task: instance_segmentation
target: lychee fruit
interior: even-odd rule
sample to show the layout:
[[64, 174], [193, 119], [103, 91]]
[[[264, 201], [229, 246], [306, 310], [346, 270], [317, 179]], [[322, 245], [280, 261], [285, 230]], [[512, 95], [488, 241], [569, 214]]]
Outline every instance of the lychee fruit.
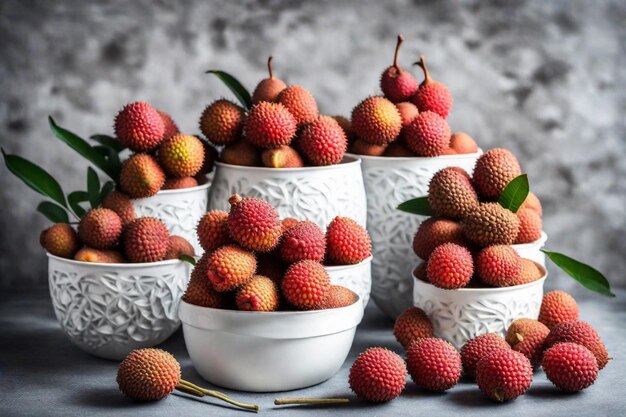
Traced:
[[428, 200], [432, 209], [439, 215], [453, 219], [460, 219], [479, 206], [478, 196], [472, 185], [470, 176], [462, 168], [456, 167], [447, 167], [436, 172], [430, 181], [428, 193]]
[[282, 292], [287, 301], [294, 306], [300, 309], [305, 310], [316, 309], [321, 305], [328, 295], [330, 287], [330, 278], [324, 267], [318, 262], [310, 260], [304, 260], [293, 264], [288, 269], [283, 278], [281, 286]]
[[525, 208], [530, 209], [534, 211], [541, 217], [542, 215], [542, 207], [539, 199], [533, 192], [529, 192], [525, 200], [521, 206], [520, 209], [524, 209]]
[[328, 226], [326, 231], [327, 253], [326, 260], [333, 264], [340, 265], [348, 265], [360, 263], [371, 255], [371, 241], [369, 235], [365, 229], [355, 221], [349, 218], [336, 216]]
[[252, 144], [262, 148], [270, 149], [290, 144], [296, 133], [297, 121], [285, 106], [279, 103], [260, 102], [251, 109], [245, 123], [244, 131], [245, 136]]
[[302, 86], [292, 85], [282, 90], [276, 99], [276, 102], [281, 104], [286, 107], [289, 112], [294, 116], [299, 127], [303, 126], [312, 122], [318, 117], [319, 113], [316, 101], [312, 94]]
[[166, 397], [174, 390], [181, 380], [181, 370], [180, 365], [172, 355], [160, 349], [149, 348], [147, 349], [141, 349], [132, 351], [122, 362], [118, 368], [116, 380], [119, 388], [122, 393], [133, 400], [140, 401], [152, 401], [159, 400]]
[[357, 294], [351, 290], [345, 287], [338, 285], [331, 285], [329, 289], [327, 297], [324, 300], [319, 306], [318, 309], [330, 309], [346, 307], [351, 305], [355, 303], [360, 298]]
[[415, 105], [409, 102], [400, 102], [395, 104], [401, 116], [402, 124], [403, 127], [410, 125], [414, 119], [419, 115], [419, 111]]
[[148, 262], [155, 262], [163, 260], [167, 252], [169, 244], [169, 233], [167, 227], [161, 220], [151, 217], [142, 217], [136, 219], [125, 228], [123, 236], [123, 241], [124, 251], [131, 262], [139, 263]]
[[532, 260], [528, 259], [521, 258], [521, 270], [518, 276], [510, 282], [510, 286], [527, 284], [535, 281], [543, 277], [544, 273], [543, 269], [536, 264]]
[[547, 377], [555, 386], [566, 392], [578, 392], [592, 385], [597, 378], [599, 369], [595, 357], [592, 352], [584, 346], [574, 343], [565, 342], [557, 344], [545, 352], [543, 357], [542, 364]]
[[58, 223], [41, 232], [40, 237], [40, 244], [48, 252], [53, 255], [65, 258], [71, 259], [81, 247], [81, 243], [75, 230], [69, 224], [63, 223]]
[[419, 114], [411, 123], [403, 129], [403, 133], [406, 145], [414, 152], [420, 156], [431, 157], [442, 155], [449, 148], [451, 131], [448, 124], [445, 119], [435, 112], [429, 111], [425, 111]]
[[216, 148], [205, 140], [201, 139], [202, 144], [204, 149], [204, 157], [203, 164], [199, 171], [195, 177], [199, 184], [204, 184], [206, 181], [206, 175], [211, 172], [212, 172], [215, 162], [218, 158], [218, 152]]
[[350, 151], [355, 154], [371, 156], [381, 156], [385, 151], [388, 145], [375, 145], [359, 139], [356, 139], [351, 145]]
[[549, 328], [553, 328], [555, 325], [572, 320], [577, 320], [579, 316], [579, 309], [575, 299], [569, 294], [560, 290], [555, 290], [544, 294], [541, 306], [538, 320]]
[[159, 162], [168, 174], [178, 178], [194, 176], [201, 169], [204, 159], [204, 147], [200, 139], [192, 135], [181, 134], [179, 133], [163, 141], [159, 148], [158, 153]]
[[119, 251], [115, 250], [100, 250], [87, 247], [83, 247], [74, 255], [74, 259], [78, 261], [94, 263], [125, 263], [126, 261], [123, 255]]
[[444, 391], [449, 389], [458, 383], [461, 375], [462, 367], [461, 356], [451, 344], [444, 340], [432, 337], [417, 340], [411, 344], [407, 351], [407, 368], [411, 378], [417, 386], [433, 391]]
[[[419, 263], [417, 267], [413, 270], [413, 274], [415, 278], [416, 279], [424, 282], [428, 282], [427, 273], [427, 262], [425, 261], [420, 263]], [[471, 279], [470, 282], [472, 281]]]
[[208, 278], [208, 260], [210, 253], [206, 252], [196, 264], [193, 270], [188, 284], [182, 299], [187, 303], [203, 307], [214, 308], [226, 308], [230, 301], [225, 293], [217, 292]]
[[352, 126], [357, 135], [360, 139], [372, 144], [379, 145], [385, 145], [395, 140], [400, 133], [402, 126], [402, 119], [400, 113], [395, 105], [390, 101], [383, 97], [377, 96], [372, 96], [365, 99], [354, 108], [351, 116]]
[[473, 138], [468, 134], [464, 132], [454, 132], [450, 138], [450, 148], [454, 150], [458, 154], [466, 154], [475, 153], [479, 150], [477, 144]]
[[336, 115], [331, 118], [335, 119], [342, 129], [343, 129], [347, 139], [349, 145], [357, 139], [356, 134], [349, 119], [340, 115]]
[[416, 105], [420, 112], [432, 111], [440, 115], [441, 117], [446, 118], [451, 110], [453, 102], [453, 98], [448, 88], [445, 84], [435, 81], [431, 77], [426, 65], [424, 56], [420, 56], [420, 61], [416, 63], [422, 68], [425, 78], [423, 82], [419, 86], [419, 88], [411, 101]]
[[262, 165], [260, 150], [246, 140], [241, 140], [232, 144], [225, 146], [220, 155], [221, 162], [228, 164], [242, 166], [249, 166], [253, 167]]
[[376, 347], [368, 349], [360, 354], [351, 367], [349, 373], [349, 383], [352, 390], [360, 399], [370, 402], [378, 403], [390, 401], [398, 397], [405, 387], [406, 383], [406, 366], [404, 360], [397, 354], [387, 349], [380, 347]]
[[445, 243], [434, 250], [428, 259], [427, 268], [427, 273], [428, 281], [439, 288], [450, 289], [461, 288], [467, 285], [473, 275], [474, 269], [472, 257], [471, 253], [465, 248], [459, 245], [452, 243]]
[[200, 220], [196, 228], [199, 242], [203, 249], [208, 252], [212, 251], [230, 242], [230, 239], [228, 229], [228, 213], [225, 211], [217, 210], [213, 210], [206, 213]]
[[175, 235], [171, 235], [169, 239], [167, 252], [164, 257], [165, 260], [173, 259], [177, 259], [183, 256], [187, 256], [192, 257], [195, 255], [195, 251], [192, 245], [186, 239], [181, 236]]
[[535, 368], [540, 365], [546, 339], [550, 331], [545, 325], [536, 320], [525, 318], [521, 318], [512, 322], [507, 331], [506, 336], [506, 340], [513, 350], [517, 351], [525, 355], [530, 361], [532, 366]]
[[245, 110], [241, 107], [230, 101], [225, 99], [221, 99], [212, 103], [206, 107], [202, 114], [199, 122], [200, 130], [204, 134], [208, 141], [215, 145], [227, 145], [232, 143], [239, 139], [242, 135], [245, 118]]
[[431, 253], [439, 246], [445, 243], [455, 243], [461, 246], [467, 246], [467, 242], [464, 237], [461, 224], [456, 221], [434, 217], [431, 217], [422, 222], [419, 226], [413, 240], [413, 249], [416, 255], [423, 260], [427, 260]]
[[395, 320], [393, 332], [396, 339], [405, 349], [408, 349], [411, 344], [417, 340], [425, 338], [433, 337], [433, 327], [431, 321], [423, 310], [417, 307], [409, 307], [400, 314]]
[[260, 157], [264, 166], [274, 168], [294, 168], [303, 167], [304, 163], [301, 157], [296, 150], [288, 146], [282, 146], [278, 148], [264, 150]]
[[133, 204], [129, 197], [120, 191], [113, 191], [104, 198], [102, 203], [102, 207], [112, 210], [121, 218], [123, 228], [135, 219], [135, 213]]
[[335, 120], [328, 116], [320, 116], [305, 126], [299, 136], [298, 144], [298, 148], [308, 162], [315, 166], [320, 166], [339, 164], [343, 158], [347, 148], [347, 139], [343, 130]]
[[147, 152], [156, 148], [164, 138], [165, 130], [165, 125], [162, 117], [156, 109], [146, 102], [135, 102], [126, 105], [117, 115], [114, 122], [115, 134], [124, 146], [135, 152]]
[[254, 198], [243, 198], [235, 193], [229, 200], [231, 206], [228, 218], [228, 228], [230, 236], [239, 244], [243, 247], [249, 250], [261, 252], [266, 252], [271, 250], [276, 247], [279, 242], [282, 232], [282, 226], [279, 215], [273, 207], [267, 202]]
[[525, 393], [530, 386], [532, 381], [532, 367], [530, 362], [527, 357], [522, 354], [511, 349], [498, 349], [481, 358], [476, 365], [476, 381], [481, 391], [487, 396], [492, 399], [500, 402], [512, 400]]
[[163, 139], [167, 139], [175, 134], [179, 133], [179, 129], [177, 125], [170, 115], [166, 112], [159, 110], [157, 110], [161, 117], [163, 121], [164, 126], [164, 130]]
[[511, 246], [505, 245], [494, 245], [481, 250], [476, 259], [476, 271], [479, 278], [484, 282], [489, 285], [497, 287], [505, 287], [513, 285], [513, 284], [522, 271], [522, 265], [521, 258], [517, 252]]
[[301, 221], [297, 219], [292, 217], [288, 217], [283, 219], [282, 218], [281, 222], [283, 234], [296, 225]]
[[518, 160], [510, 151], [500, 148], [496, 148], [488, 151], [479, 157], [476, 162], [473, 174], [474, 185], [481, 196], [488, 199], [498, 199], [509, 182], [521, 174], [521, 169]]
[[165, 182], [165, 174], [159, 164], [150, 155], [144, 154], [137, 154], [132, 156], [122, 163], [120, 174], [120, 180], [119, 184], [123, 192], [132, 198], [144, 198], [153, 196], [160, 190]]
[[514, 243], [519, 244], [534, 242], [541, 237], [542, 225], [541, 217], [533, 210], [528, 208], [520, 208], [516, 213], [520, 223], [518, 234]]
[[413, 97], [417, 91], [419, 86], [412, 74], [402, 69], [398, 63], [398, 59], [399, 51], [404, 39], [402, 35], [398, 35], [394, 56], [393, 64], [382, 73], [380, 81], [380, 86], [386, 98], [395, 103], [406, 101]]
[[193, 177], [183, 177], [179, 178], [167, 178], [161, 190], [170, 190], [183, 189], [190, 188], [198, 186], [198, 181]]
[[275, 101], [281, 91], [288, 86], [281, 80], [275, 77], [273, 73], [272, 64], [273, 57], [269, 56], [267, 63], [269, 77], [259, 82], [252, 95], [252, 103], [257, 104], [262, 101], [271, 102]]
[[226, 245], [219, 248], [209, 255], [207, 263], [207, 275], [214, 288], [219, 292], [231, 291], [241, 286], [249, 281], [256, 272], [257, 262], [254, 254], [235, 245]]
[[461, 358], [465, 375], [473, 379], [476, 377], [476, 366], [481, 359], [494, 351], [504, 349], [508, 350], [510, 347], [502, 336], [496, 333], [486, 333], [475, 337], [465, 343], [461, 350]]
[[273, 311], [277, 310], [279, 303], [279, 293], [276, 285], [272, 279], [261, 275], [254, 275], [250, 280], [239, 289], [237, 291], [235, 298], [236, 305], [238, 310], [251, 311]]
[[599, 369], [603, 369], [610, 359], [604, 343], [595, 329], [587, 323], [580, 320], [572, 320], [554, 325], [550, 330], [545, 345], [546, 349], [563, 342], [571, 342], [579, 344], [590, 350], [595, 356]]
[[318, 225], [310, 221], [302, 221], [295, 225], [283, 234], [280, 245], [280, 254], [282, 259], [288, 263], [292, 263], [307, 259], [321, 262], [324, 258], [326, 247], [326, 240], [323, 232]]
[[96, 208], [88, 211], [79, 222], [78, 229], [78, 236], [83, 243], [90, 247], [97, 249], [109, 249], [117, 245], [122, 233], [122, 222], [119, 216], [112, 210], [104, 208]]
[[463, 221], [463, 229], [465, 237], [469, 240], [483, 247], [494, 245], [511, 245], [515, 240], [519, 230], [519, 220], [514, 213], [497, 203], [481, 203], [478, 207], [468, 212]]
[[383, 152], [383, 156], [390, 157], [414, 157], [417, 155], [403, 144], [398, 141], [396, 141], [389, 144]]

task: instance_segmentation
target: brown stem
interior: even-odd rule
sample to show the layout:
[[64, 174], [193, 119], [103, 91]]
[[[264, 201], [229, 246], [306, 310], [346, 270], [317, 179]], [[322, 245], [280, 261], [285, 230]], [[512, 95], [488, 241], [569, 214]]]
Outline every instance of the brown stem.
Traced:
[[432, 82], [432, 78], [431, 78], [427, 67], [426, 64], [424, 55], [420, 55], [420, 59], [419, 61], [414, 63], [414, 65], [419, 65], [422, 69], [424, 73], [425, 79], [422, 84], [423, 85], [427, 84], [431, 82]]
[[196, 390], [196, 389], [181, 383], [178, 383], [175, 388], [183, 392], [194, 395], [198, 397], [202, 397], [205, 395], [200, 391]]
[[180, 383], [186, 387], [198, 391], [203, 394], [223, 401], [238, 407], [244, 409], [256, 412], [260, 411], [259, 410], [259, 406], [250, 404], [243, 403], [232, 399], [225, 394], [214, 390], [209, 390], [194, 384], [188, 381], [181, 379]]
[[274, 79], [272, 64], [273, 56], [269, 56], [267, 63], [268, 71], [269, 75], [269, 79]]
[[351, 402], [348, 398], [283, 398], [281, 399], [275, 399], [274, 404], [277, 405], [303, 405], [308, 404], [312, 405], [317, 404], [343, 404]]
[[401, 69], [399, 66], [398, 61], [399, 51], [402, 44], [404, 40], [404, 38], [402, 34], [398, 34], [396, 47], [395, 49], [393, 65], [396, 69], [397, 71], [401, 71]]

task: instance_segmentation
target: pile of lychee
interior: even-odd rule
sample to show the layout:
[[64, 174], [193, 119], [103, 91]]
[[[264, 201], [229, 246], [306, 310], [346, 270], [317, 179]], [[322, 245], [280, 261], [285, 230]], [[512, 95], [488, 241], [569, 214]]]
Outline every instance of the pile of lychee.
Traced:
[[502, 287], [527, 284], [544, 276], [544, 270], [531, 260], [521, 258], [511, 245], [534, 242], [540, 238], [542, 233], [541, 204], [536, 196], [530, 192], [520, 208], [515, 213], [496, 202], [510, 181], [522, 174], [518, 159], [508, 150], [497, 148], [482, 154], [476, 162], [472, 177], [460, 167], [447, 167], [437, 172], [429, 182], [428, 201], [436, 215], [421, 223], [413, 240], [414, 253], [425, 261], [417, 267], [414, 273], [417, 278], [441, 288], [452, 289], [467, 287]]
[[421, 388], [432, 391], [445, 391], [455, 386], [463, 375], [469, 379], [475, 380], [480, 390], [490, 399], [501, 402], [515, 399], [526, 392], [532, 383], [533, 371], [542, 366], [548, 379], [558, 388], [567, 392], [581, 391], [594, 383], [600, 370], [604, 368], [610, 359], [605, 346], [597, 332], [592, 326], [578, 318], [578, 307], [573, 297], [562, 291], [553, 291], [544, 295], [538, 320], [527, 318], [519, 318], [511, 323], [504, 337], [496, 333], [482, 334], [468, 341], [459, 352], [447, 341], [434, 337], [432, 324], [424, 311], [416, 307], [410, 307], [397, 318], [394, 327], [394, 334], [397, 340], [406, 350], [406, 362], [397, 354], [387, 349], [379, 347], [371, 348], [360, 354], [350, 369], [349, 382], [352, 389], [360, 398], [372, 402], [389, 401], [399, 396], [405, 387], [407, 370], [414, 384]]
[[118, 185], [123, 192], [132, 198], [144, 198], [152, 196], [161, 190], [189, 188], [206, 182], [206, 174], [211, 172], [216, 155], [216, 151], [209, 143], [194, 135], [181, 133], [172, 118], [166, 113], [158, 110], [146, 102], [136, 102], [125, 105], [114, 120], [115, 135], [122, 145], [134, 153], [122, 163]]
[[348, 265], [360, 263], [371, 255], [371, 242], [367, 231], [352, 219], [345, 217], [335, 217], [324, 231], [312, 221], [289, 218], [281, 219], [272, 205], [257, 198], [243, 198], [235, 193], [230, 199], [230, 211], [211, 210], [201, 218], [197, 227], [198, 239], [205, 252], [196, 265], [183, 298], [188, 303], [204, 307], [259, 311], [328, 309], [347, 306], [356, 302], [358, 296], [347, 288], [331, 284], [325, 265]]
[[478, 150], [476, 142], [471, 136], [463, 132], [452, 133], [446, 119], [452, 107], [452, 95], [446, 85], [431, 78], [423, 56], [417, 64], [423, 69], [424, 79], [420, 85], [412, 74], [398, 65], [398, 55], [403, 39], [399, 34], [393, 64], [381, 74], [380, 85], [383, 95], [371, 96], [360, 102], [352, 111], [350, 124], [346, 121], [346, 128], [349, 133], [351, 152], [368, 156], [412, 157], [416, 156], [431, 157], [446, 155], [474, 153]]
[[154, 262], [194, 255], [194, 247], [182, 236], [170, 235], [166, 226], [161, 220], [151, 217], [142, 217], [136, 218], [131, 201], [124, 194], [114, 191], [104, 199], [103, 206], [87, 211], [78, 224], [77, 229], [66, 223], [58, 223], [43, 231], [40, 236], [40, 243], [49, 253], [60, 257], [84, 262], [107, 263], [137, 263]]
[[219, 99], [206, 107], [200, 118], [200, 129], [210, 143], [216, 146], [223, 147], [219, 157], [222, 162], [235, 165], [248, 166], [262, 166], [274, 168], [293, 168], [307, 166], [319, 166], [339, 164], [342, 160], [347, 148], [346, 134], [337, 119], [320, 114], [315, 98], [306, 88], [298, 85], [287, 85], [273, 74], [271, 56], [268, 61], [269, 77], [259, 82], [251, 97], [252, 107], [248, 110], [226, 99]]

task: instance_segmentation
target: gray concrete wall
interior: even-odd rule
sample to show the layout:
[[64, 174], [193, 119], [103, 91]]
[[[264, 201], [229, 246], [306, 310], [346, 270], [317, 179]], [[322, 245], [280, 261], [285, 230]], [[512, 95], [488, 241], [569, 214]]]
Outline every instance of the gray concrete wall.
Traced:
[[[49, 134], [46, 117], [50, 113], [58, 122], [85, 136], [97, 132], [111, 133], [113, 116], [126, 101], [146, 100], [170, 112], [184, 131], [196, 132], [198, 116], [207, 103], [229, 92], [203, 70], [217, 67], [235, 73], [250, 89], [264, 75], [267, 54], [274, 53], [276, 73], [286, 81], [304, 85], [314, 93], [323, 112], [347, 114], [360, 99], [378, 91], [378, 75], [391, 61], [396, 34], [401, 31], [407, 39], [400, 61], [407, 66], [422, 52], [427, 55], [434, 77], [450, 85], [456, 103], [449, 121], [453, 129], [470, 132], [485, 149], [498, 146], [513, 149], [530, 175], [533, 190], [542, 198], [550, 248], [571, 254], [602, 269], [615, 285], [626, 285], [626, 200], [626, 117], [626, 3], [622, 1], [348, 1], [344, 2], [228, 1], [33, 1], [1, 0], [0, 5], [0, 139], [3, 148], [35, 160], [61, 179], [67, 191], [83, 187], [85, 164]], [[37, 242], [39, 232], [48, 222], [33, 210], [40, 198], [7, 173], [3, 166], [0, 170], [1, 207], [0, 226], [0, 286], [28, 286], [46, 283], [46, 259]], [[550, 286], [577, 288], [561, 273], [553, 275]]]

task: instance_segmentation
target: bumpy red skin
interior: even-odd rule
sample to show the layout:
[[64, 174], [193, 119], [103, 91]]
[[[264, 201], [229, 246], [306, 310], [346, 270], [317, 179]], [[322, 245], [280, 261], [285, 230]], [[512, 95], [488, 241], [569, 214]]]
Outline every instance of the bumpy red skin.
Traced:
[[327, 256], [326, 260], [333, 264], [342, 265], [347, 265], [360, 263], [371, 255], [371, 240], [366, 230], [352, 219], [345, 217], [335, 217], [328, 226], [326, 234], [327, 248]]
[[302, 86], [292, 85], [282, 90], [276, 99], [276, 102], [280, 103], [286, 107], [295, 118], [299, 127], [312, 122], [318, 117], [319, 113], [316, 101], [311, 93]]
[[257, 104], [262, 101], [271, 102], [275, 101], [282, 90], [284, 90], [287, 86], [283, 81], [277, 78], [272, 77], [261, 80], [255, 89], [252, 95], [252, 103]]
[[169, 239], [168, 249], [164, 258], [165, 259], [176, 259], [182, 256], [188, 256], [192, 257], [195, 255], [195, 251], [192, 245], [184, 238], [180, 236], [176, 235], [171, 235]]
[[215, 145], [226, 145], [234, 142], [240, 138], [242, 133], [245, 119], [245, 110], [241, 107], [225, 99], [221, 99], [212, 103], [205, 108], [200, 119], [199, 125], [202, 132], [211, 143]]
[[447, 117], [452, 107], [453, 99], [448, 87], [444, 84], [436, 81], [430, 81], [421, 85], [412, 100], [412, 101], [418, 108], [420, 112], [431, 111], [436, 113], [445, 118]]
[[350, 369], [349, 376], [349, 383], [352, 390], [359, 398], [369, 402], [378, 403], [390, 401], [398, 397], [403, 390], [406, 384], [406, 367], [402, 358], [395, 353], [384, 348], [378, 347], [368, 349], [359, 355]]
[[450, 141], [450, 147], [458, 154], [466, 154], [478, 152], [478, 148], [477, 144], [471, 136], [464, 132], [456, 132], [451, 135]]
[[495, 350], [504, 349], [510, 349], [510, 347], [505, 340], [499, 334], [493, 333], [488, 333], [477, 336], [465, 343], [461, 350], [461, 355], [464, 373], [470, 378], [474, 379], [476, 375], [476, 365], [481, 359]]
[[205, 214], [200, 220], [197, 226], [197, 234], [200, 244], [204, 250], [209, 252], [214, 250], [221, 246], [230, 242], [230, 239], [228, 229], [228, 214], [226, 211], [214, 210]]
[[432, 157], [443, 155], [449, 148], [451, 132], [448, 123], [439, 115], [431, 111], [426, 111], [420, 113], [403, 131], [406, 144], [412, 151], [421, 156]]
[[152, 156], [145, 154], [135, 154], [122, 163], [119, 182], [120, 188], [128, 195], [132, 198], [145, 198], [157, 194], [164, 184], [166, 179], [165, 173], [161, 167]]
[[467, 213], [479, 206], [478, 196], [472, 185], [470, 176], [462, 168], [456, 167], [448, 167], [440, 170], [435, 174], [429, 183], [428, 200], [433, 210], [441, 216], [457, 220], [463, 218]]
[[156, 148], [164, 138], [165, 130], [165, 125], [161, 116], [157, 110], [146, 102], [135, 102], [126, 105], [118, 114], [115, 119], [115, 133], [123, 145], [136, 152], [148, 152]]
[[121, 220], [124, 227], [135, 219], [135, 214], [134, 207], [130, 198], [121, 192], [117, 191], [113, 191], [103, 200], [102, 207], [110, 209], [117, 213]]
[[542, 225], [541, 217], [533, 209], [525, 208], [520, 208], [517, 213], [516, 213], [520, 222], [519, 231], [515, 241], [516, 244], [528, 243], [536, 241], [541, 237]]
[[522, 270], [522, 259], [512, 247], [507, 245], [494, 245], [486, 248], [481, 251], [476, 258], [476, 271], [481, 280], [489, 285], [500, 287], [512, 286]]
[[180, 381], [181, 377], [181, 369], [179, 364], [173, 356], [167, 352], [159, 349], [141, 349], [133, 351], [123, 360], [118, 369], [117, 374], [117, 381], [120, 391], [130, 398], [139, 401], [155, 401], [166, 397], [172, 392]]
[[275, 283], [270, 278], [256, 274], [251, 280], [238, 290], [235, 298], [235, 302], [238, 310], [249, 311], [274, 311], [278, 309], [279, 301], [279, 293]]
[[542, 364], [547, 377], [555, 386], [567, 392], [578, 392], [588, 387], [594, 383], [597, 378], [599, 369], [595, 357], [591, 351], [585, 347], [575, 343], [566, 343], [558, 343], [544, 353]]
[[525, 393], [530, 386], [532, 381], [532, 367], [530, 361], [522, 354], [509, 349], [498, 349], [484, 357], [479, 361], [476, 367], [476, 381], [480, 389], [485, 395], [494, 400], [502, 402], [512, 400]]
[[195, 187], [199, 185], [197, 181], [194, 177], [188, 176], [190, 177], [174, 178], [167, 178], [162, 188], [164, 190], [182, 189]]
[[383, 97], [373, 96], [365, 99], [353, 109], [351, 117], [352, 126], [358, 137], [362, 140], [375, 145], [386, 145], [394, 141], [399, 135], [402, 128], [402, 119], [400, 113], [393, 103]]
[[485, 198], [494, 200], [499, 198], [506, 185], [517, 176], [521, 175], [521, 169], [517, 158], [508, 150], [500, 148], [495, 148], [486, 152], [477, 159], [473, 173], [473, 179], [475, 187], [481, 196]]
[[170, 115], [163, 111], [158, 110], [159, 115], [160, 114], [164, 124], [164, 133], [163, 138], [166, 139], [174, 135], [175, 134], [179, 133], [179, 129], [177, 125]]
[[254, 254], [234, 245], [226, 245], [216, 250], [209, 255], [207, 266], [207, 277], [211, 282], [216, 291], [221, 292], [225, 292], [233, 290], [248, 282], [256, 272], [257, 262]]
[[88, 211], [81, 220], [78, 226], [78, 237], [88, 246], [97, 249], [109, 249], [117, 244], [122, 233], [122, 222], [119, 216], [112, 210], [104, 208], [97, 208]]
[[191, 277], [184, 294], [182, 298], [185, 302], [203, 307], [216, 308], [226, 308], [230, 302], [225, 293], [221, 293], [216, 291], [207, 276], [208, 260], [210, 253], [206, 251], [196, 264], [192, 272]]
[[544, 325], [538, 321], [526, 318], [522, 318], [514, 321], [507, 330], [506, 340], [513, 350], [517, 351], [525, 355], [531, 362], [532, 368], [537, 368], [540, 364], [546, 340], [550, 330]]
[[482, 247], [494, 245], [509, 245], [513, 243], [519, 230], [519, 221], [516, 215], [509, 210], [496, 203], [486, 202], [488, 203], [481, 203], [478, 207], [467, 214], [463, 221], [464, 229], [464, 234], [467, 239]]
[[326, 249], [326, 241], [324, 233], [315, 223], [308, 221], [302, 221], [297, 224], [284, 233], [281, 239], [280, 248], [280, 254], [282, 259], [288, 263], [292, 263], [307, 259], [319, 262], [323, 260]]
[[355, 303], [359, 299], [358, 295], [349, 289], [345, 287], [337, 285], [331, 285], [329, 291], [328, 295], [319, 307], [319, 309], [328, 309], [339, 308], [349, 306]]
[[427, 276], [430, 283], [440, 288], [449, 289], [461, 288], [467, 285], [473, 275], [474, 267], [471, 253], [465, 248], [453, 243], [446, 243], [436, 248], [430, 256], [427, 265]]
[[124, 231], [123, 240], [124, 250], [127, 257], [131, 262], [141, 263], [146, 262], [155, 262], [163, 260], [167, 252], [169, 244], [169, 233], [167, 228], [161, 220], [150, 217], [138, 218], [128, 225]]
[[228, 218], [228, 228], [230, 236], [239, 244], [243, 247], [249, 250], [261, 252], [266, 252], [272, 250], [278, 245], [282, 232], [282, 225], [278, 214], [274, 208], [267, 202], [253, 198], [245, 198], [232, 204]]
[[467, 243], [463, 235], [462, 226], [458, 223], [452, 220], [444, 219], [435, 217], [431, 217], [420, 224], [413, 240], [413, 249], [416, 255], [422, 259], [427, 260], [431, 253], [439, 246], [445, 243], [455, 243], [462, 246], [467, 246]]
[[75, 230], [68, 224], [62, 223], [58, 223], [41, 232], [40, 237], [40, 244], [50, 253], [56, 256], [71, 259], [77, 253], [81, 246], [81, 243]]
[[411, 73], [391, 65], [381, 74], [380, 86], [386, 98], [388, 98], [391, 102], [396, 103], [407, 101], [415, 95], [419, 87], [418, 83]]
[[254, 145], [267, 149], [276, 148], [285, 145], [289, 145], [296, 134], [297, 124], [296, 120], [286, 107], [279, 103], [260, 102], [251, 109], [244, 125], [244, 133], [247, 139]]
[[563, 291], [556, 290], [544, 294], [538, 320], [544, 324], [549, 328], [551, 328], [558, 324], [568, 321], [578, 319], [579, 315], [579, 308], [574, 298], [569, 294]]
[[321, 264], [317, 262], [309, 260], [304, 260], [293, 264], [289, 267], [283, 278], [281, 285], [282, 293], [288, 302], [299, 309], [305, 310], [316, 309], [321, 305], [327, 296], [330, 288], [330, 279], [327, 272]]
[[418, 340], [412, 343], [407, 351], [407, 369], [413, 381], [420, 387], [433, 391], [445, 391], [457, 384], [460, 378], [462, 369], [461, 357], [452, 345], [441, 339], [431, 337]]
[[299, 137], [298, 144], [298, 148], [308, 162], [313, 165], [320, 166], [339, 164], [343, 158], [347, 148], [347, 139], [343, 130], [333, 118], [326, 116], [321, 116], [304, 127]]
[[596, 358], [599, 369], [603, 369], [609, 361], [608, 353], [602, 340], [596, 330], [589, 324], [580, 320], [573, 320], [558, 324], [551, 328], [551, 330], [546, 339], [546, 350], [558, 343], [567, 342], [571, 342], [579, 344], [590, 350]]
[[417, 307], [409, 307], [396, 318], [393, 331], [397, 341], [407, 350], [414, 341], [424, 338], [433, 337], [433, 327], [431, 321], [423, 310]]

